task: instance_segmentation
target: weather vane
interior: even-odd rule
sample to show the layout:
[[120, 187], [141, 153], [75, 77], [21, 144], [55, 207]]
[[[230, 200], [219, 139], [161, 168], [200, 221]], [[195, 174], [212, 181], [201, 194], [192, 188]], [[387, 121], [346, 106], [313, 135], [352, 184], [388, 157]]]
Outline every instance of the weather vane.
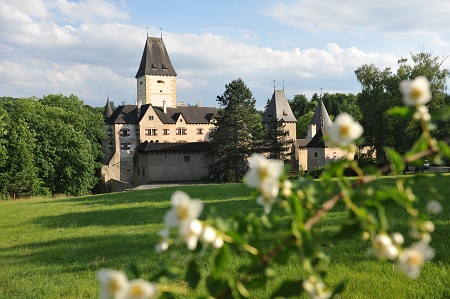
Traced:
[[161, 36], [161, 40], [163, 38], [162, 33], [162, 28], [160, 28]]
[[147, 31], [147, 39], [148, 37], [148, 26], [146, 27]]
[[277, 81], [273, 80], [274, 86], [274, 92], [276, 88], [275, 82]]

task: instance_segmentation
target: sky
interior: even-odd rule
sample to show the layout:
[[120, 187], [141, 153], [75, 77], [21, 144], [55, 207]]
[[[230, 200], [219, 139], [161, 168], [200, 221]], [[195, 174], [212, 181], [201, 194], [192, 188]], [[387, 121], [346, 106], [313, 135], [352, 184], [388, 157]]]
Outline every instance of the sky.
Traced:
[[[297, 94], [304, 94], [309, 98], [315, 93], [358, 93], [361, 89], [354, 72], [363, 64], [373, 64], [382, 69], [389, 67], [395, 72], [399, 58], [410, 58], [410, 53], [429, 52], [444, 59], [450, 52], [450, 3], [444, 0], [375, 0], [284, 0], [280, 1], [258, 0], [190, 0], [152, 1], [86, 0], [75, 1], [61, 0], [0, 0], [0, 96], [25, 97], [41, 97], [48, 94], [76, 95], [87, 104], [96, 107], [104, 107], [107, 96], [116, 104], [136, 104], [136, 73], [139, 66], [147, 35], [154, 37], [162, 36], [172, 63], [177, 73], [177, 100], [190, 104], [201, 102], [203, 106], [218, 107], [217, 96], [224, 93], [225, 85], [240, 77], [253, 93], [258, 109], [262, 109], [273, 93], [273, 89], [284, 89], [287, 98], [291, 99]], [[450, 68], [449, 59], [444, 61], [443, 67]]]

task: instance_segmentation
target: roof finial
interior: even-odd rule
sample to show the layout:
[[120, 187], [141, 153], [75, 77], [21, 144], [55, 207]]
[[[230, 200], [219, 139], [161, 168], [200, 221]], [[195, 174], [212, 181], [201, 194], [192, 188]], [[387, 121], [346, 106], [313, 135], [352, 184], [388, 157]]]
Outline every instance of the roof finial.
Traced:
[[277, 81], [273, 80], [274, 86], [274, 92], [276, 89], [275, 82]]
[[162, 28], [160, 28], [161, 36], [161, 40], [163, 38], [162, 33]]
[[146, 27], [147, 31], [147, 39], [148, 37], [148, 26]]
[[321, 92], [320, 93], [320, 100], [322, 100], [322, 86], [320, 89]]
[[285, 90], [284, 85], [284, 79], [282, 82], [283, 92]]

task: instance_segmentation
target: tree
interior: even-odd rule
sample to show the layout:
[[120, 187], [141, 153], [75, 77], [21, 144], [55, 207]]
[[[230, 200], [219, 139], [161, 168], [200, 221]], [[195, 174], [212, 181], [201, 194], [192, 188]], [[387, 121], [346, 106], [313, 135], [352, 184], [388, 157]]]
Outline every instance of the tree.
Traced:
[[223, 182], [240, 182], [248, 169], [248, 165], [247, 161], [252, 151], [254, 138], [252, 131], [256, 126], [255, 121], [260, 119], [254, 116], [257, 112], [255, 106], [255, 101], [250, 90], [245, 84], [242, 79], [237, 79], [226, 85], [224, 94], [217, 97], [217, 101], [223, 109], [218, 110], [217, 123], [217, 127], [211, 134], [211, 150], [210, 154], [214, 157], [214, 162], [210, 168], [210, 173], [216, 181]]
[[287, 152], [290, 148], [292, 144], [292, 140], [288, 139], [289, 132], [285, 130], [285, 124], [282, 118], [278, 120], [272, 117], [265, 125], [264, 136], [264, 140], [265, 152], [269, 152], [269, 158], [276, 159], [284, 161], [287, 157]]
[[412, 64], [408, 64], [408, 59], [403, 58], [398, 61], [399, 67], [395, 75], [389, 68], [381, 70], [374, 65], [364, 65], [358, 68], [355, 72], [357, 79], [361, 84], [362, 90], [358, 97], [358, 103], [362, 116], [361, 122], [364, 128], [366, 141], [369, 144], [374, 146], [379, 160], [385, 160], [384, 146], [388, 146], [393, 148], [403, 154], [412, 144], [420, 134], [420, 128], [418, 123], [398, 119], [394, 119], [386, 115], [386, 111], [393, 107], [402, 105], [402, 97], [398, 86], [400, 81], [414, 78], [421, 75], [427, 77], [430, 82], [430, 89], [432, 93], [433, 101], [428, 105], [431, 112], [445, 105], [445, 92], [446, 80], [449, 75], [449, 70], [441, 68], [442, 64], [442, 58], [435, 57], [428, 53], [411, 54]]

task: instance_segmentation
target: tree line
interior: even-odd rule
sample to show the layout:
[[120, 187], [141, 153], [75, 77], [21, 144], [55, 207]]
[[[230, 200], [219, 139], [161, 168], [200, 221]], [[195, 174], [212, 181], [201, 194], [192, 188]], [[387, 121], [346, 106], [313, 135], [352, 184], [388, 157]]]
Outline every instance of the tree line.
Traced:
[[[90, 194], [99, 182], [102, 152], [100, 141], [104, 134], [102, 127], [104, 123], [101, 112], [104, 108], [93, 108], [87, 105], [75, 95], [65, 96], [60, 94], [34, 98], [15, 99], [8, 97], [0, 97], [0, 197], [30, 196], [63, 194], [70, 195]], [[421, 133], [417, 123], [398, 120], [385, 115], [387, 110], [401, 103], [401, 94], [398, 86], [401, 81], [414, 78], [420, 75], [426, 76], [430, 82], [433, 100], [428, 106], [431, 113], [450, 103], [450, 96], [446, 94], [446, 86], [449, 70], [442, 67], [443, 58], [424, 52], [412, 55], [410, 59], [403, 58], [398, 61], [398, 68], [395, 73], [389, 68], [381, 69], [372, 64], [361, 65], [355, 72], [356, 79], [361, 85], [361, 92], [357, 94], [331, 93], [315, 94], [309, 99], [303, 94], [298, 94], [288, 101], [297, 120], [297, 138], [304, 138], [316, 106], [321, 98], [332, 120], [342, 112], [347, 112], [364, 126], [364, 145], [373, 146], [377, 159], [381, 161], [386, 159], [384, 149], [387, 145], [402, 154]], [[224, 94], [217, 96], [218, 105], [217, 127], [211, 134], [211, 154], [215, 162], [210, 169], [210, 173], [218, 182], [240, 182], [247, 171], [247, 159], [252, 152], [269, 152], [271, 158], [284, 159], [283, 155], [291, 143], [283, 130], [283, 121], [274, 120], [262, 126], [263, 111], [258, 111], [255, 106], [256, 100], [241, 78], [226, 84]], [[450, 123], [439, 123], [439, 129], [432, 132], [438, 140], [450, 137]]]
[[70, 195], [81, 195], [90, 194], [99, 181], [100, 159], [102, 155], [100, 141], [104, 133], [102, 127], [104, 121], [101, 113], [96, 109], [86, 105], [75, 95], [66, 96], [60, 95], [46, 95], [40, 99], [32, 98], [17, 99], [8, 97], [0, 97], [0, 197], [7, 197], [11, 198], [61, 194]]
[[[411, 54], [410, 59], [402, 58], [398, 61], [398, 68], [396, 74], [389, 68], [381, 69], [372, 64], [364, 64], [355, 71], [356, 78], [361, 85], [362, 91], [356, 95], [352, 94], [334, 93], [314, 94], [310, 100], [303, 94], [298, 94], [288, 101], [297, 120], [297, 138], [304, 138], [307, 132], [307, 127], [321, 98], [329, 114], [332, 119], [343, 112], [347, 112], [364, 126], [364, 138], [362, 146], [369, 146], [373, 148], [377, 163], [386, 163], [385, 147], [393, 148], [400, 153], [404, 153], [418, 138], [421, 132], [418, 122], [404, 121], [389, 117], [386, 113], [389, 109], [402, 104], [402, 96], [398, 84], [403, 80], [413, 79], [418, 76], [426, 76], [430, 82], [433, 100], [428, 106], [430, 113], [434, 113], [443, 107], [450, 104], [450, 96], [446, 94], [446, 86], [449, 70], [441, 67], [445, 58], [422, 52], [417, 54]], [[240, 78], [226, 85], [224, 94], [216, 97], [220, 107], [217, 119], [217, 128], [211, 135], [212, 140], [211, 154], [214, 158], [214, 163], [210, 169], [210, 173], [215, 180], [221, 182], [240, 182], [248, 169], [247, 160], [251, 153], [259, 151], [269, 152], [271, 157], [280, 158], [280, 154], [287, 148], [286, 137], [282, 133], [283, 124], [277, 121], [264, 129], [261, 125], [261, 119], [264, 112], [255, 110], [255, 101], [250, 90]], [[448, 139], [450, 135], [450, 123], [439, 123], [439, 129], [432, 132], [435, 138], [443, 140]]]

